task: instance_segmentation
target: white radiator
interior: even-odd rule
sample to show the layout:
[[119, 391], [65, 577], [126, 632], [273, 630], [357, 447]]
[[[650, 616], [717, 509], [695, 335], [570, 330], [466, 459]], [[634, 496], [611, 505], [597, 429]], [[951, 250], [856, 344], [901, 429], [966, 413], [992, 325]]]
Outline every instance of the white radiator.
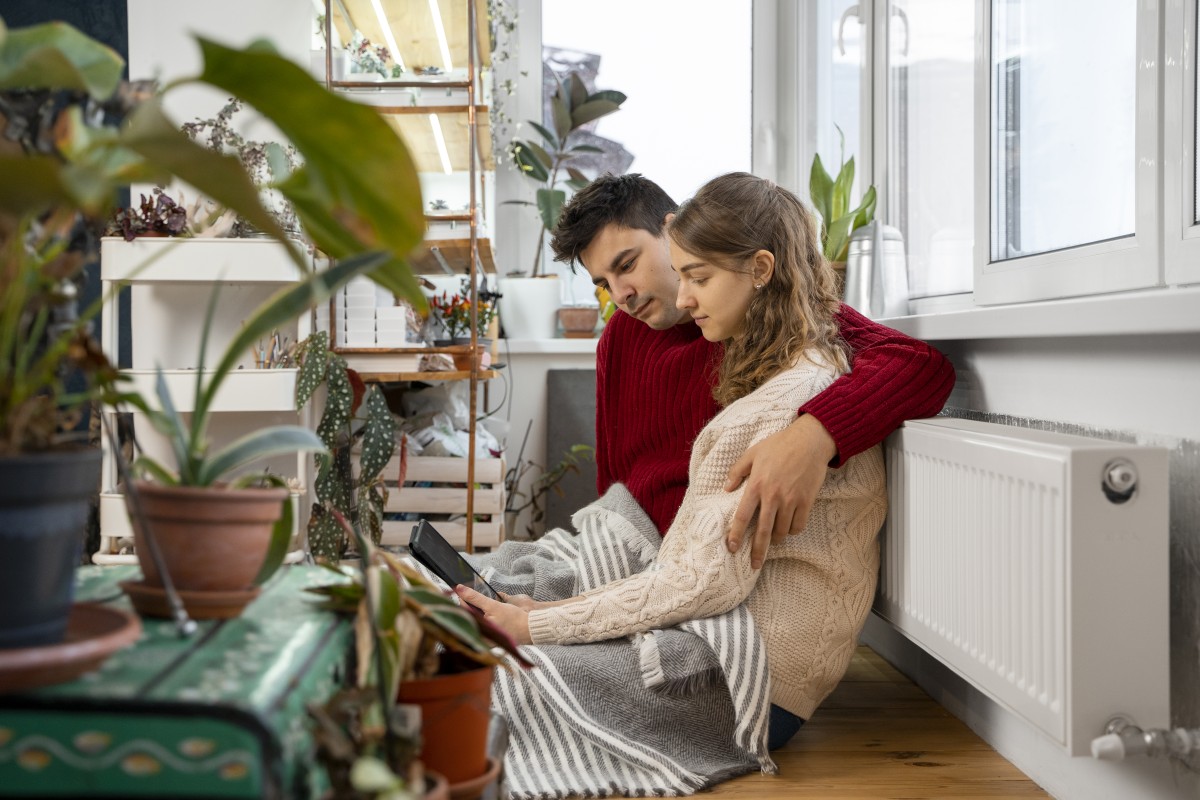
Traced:
[[[1144, 727], [1165, 727], [1169, 724], [1168, 597], [1168, 483], [1166, 450], [966, 420], [940, 418], [904, 424], [886, 443], [890, 511], [882, 544], [882, 572], [875, 612], [987, 695], [1036, 726], [1074, 755], [1087, 755], [1089, 745], [1114, 713], [1125, 713]], [[1134, 492], [1105, 491], [1104, 478], [1113, 467], [1111, 483], [1121, 490], [1123, 480], [1136, 479]]]

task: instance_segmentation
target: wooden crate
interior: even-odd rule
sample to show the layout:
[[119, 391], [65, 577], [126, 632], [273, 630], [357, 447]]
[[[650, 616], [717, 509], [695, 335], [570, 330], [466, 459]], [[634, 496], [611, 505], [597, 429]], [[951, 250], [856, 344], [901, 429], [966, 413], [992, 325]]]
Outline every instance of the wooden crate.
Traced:
[[[406, 512], [427, 515], [465, 515], [467, 498], [467, 458], [409, 456], [405, 487], [397, 488], [394, 480], [387, 481], [389, 492], [385, 512]], [[479, 458], [475, 463], [473, 546], [477, 549], [498, 546], [504, 537], [504, 509], [506, 501], [504, 482], [505, 466], [502, 458]], [[382, 542], [386, 545], [407, 545], [415, 521], [384, 521]], [[458, 549], [465, 549], [466, 541], [465, 522], [432, 521], [433, 525]], [[397, 455], [385, 469], [384, 476], [397, 476], [399, 471], [399, 459]], [[413, 483], [431, 482], [432, 486], [420, 488]]]

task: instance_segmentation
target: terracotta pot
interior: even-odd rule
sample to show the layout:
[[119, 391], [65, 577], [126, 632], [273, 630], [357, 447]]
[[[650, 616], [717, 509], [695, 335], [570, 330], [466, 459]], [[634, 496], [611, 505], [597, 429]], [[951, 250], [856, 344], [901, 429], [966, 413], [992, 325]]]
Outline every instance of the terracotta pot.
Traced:
[[441, 774], [453, 785], [473, 780], [487, 773], [489, 766], [486, 750], [487, 736], [491, 713], [490, 708], [491, 687], [494, 667], [489, 666], [466, 672], [439, 676], [429, 679], [402, 682], [397, 699], [402, 703], [419, 705], [422, 715], [421, 733], [422, 747], [419, 757], [428, 769]]
[[451, 796], [448, 782], [444, 776], [433, 772], [425, 771], [426, 785], [426, 791], [423, 796], [423, 800], [450, 800]]
[[[467, 346], [468, 350], [464, 352], [451, 353], [457, 371], [471, 371], [473, 362], [472, 355], [469, 349], [470, 337], [455, 337], [451, 343], [456, 346]], [[476, 341], [476, 349], [474, 356], [482, 370], [489, 365], [485, 354], [492, 343], [490, 339], [479, 337]]]
[[[286, 488], [248, 489], [170, 487], [139, 481], [136, 485], [144, 514], [176, 588], [189, 591], [235, 591], [250, 588], [265, 561], [274, 524], [282, 514], [282, 502], [290, 495]], [[139, 521], [131, 508], [136, 548], [145, 583], [150, 586], [162, 587], [162, 579], [148, 549]]]
[[594, 306], [584, 306], [582, 307], [563, 307], [558, 310], [558, 320], [563, 330], [564, 338], [592, 338], [595, 334], [595, 328], [599, 318], [599, 308]]
[[98, 448], [29, 454], [0, 458], [0, 636], [0, 648], [23, 648], [54, 644], [63, 640], [72, 604], [75, 571], [84, 539], [90, 502], [100, 484], [101, 454]]
[[449, 784], [448, 793], [449, 800], [479, 800], [487, 794], [489, 789], [497, 783], [500, 774], [502, 762], [496, 758], [487, 758], [487, 767], [483, 773], [476, 778], [456, 783]]

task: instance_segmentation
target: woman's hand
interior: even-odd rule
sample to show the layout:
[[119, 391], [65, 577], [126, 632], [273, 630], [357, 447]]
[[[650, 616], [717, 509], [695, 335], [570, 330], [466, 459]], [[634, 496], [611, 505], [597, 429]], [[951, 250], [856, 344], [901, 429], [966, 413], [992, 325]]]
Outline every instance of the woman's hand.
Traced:
[[[478, 609], [487, 620], [506, 633], [519, 644], [532, 644], [528, 621], [529, 611], [515, 604], [495, 601], [470, 588], [460, 584], [455, 587], [456, 594], [464, 601]], [[528, 603], [533, 603], [532, 599], [521, 595]]]
[[522, 594], [514, 595], [499, 592], [499, 594], [504, 601], [509, 604], [526, 611], [530, 611], [545, 607], [547, 604], [533, 599], [527, 595]]

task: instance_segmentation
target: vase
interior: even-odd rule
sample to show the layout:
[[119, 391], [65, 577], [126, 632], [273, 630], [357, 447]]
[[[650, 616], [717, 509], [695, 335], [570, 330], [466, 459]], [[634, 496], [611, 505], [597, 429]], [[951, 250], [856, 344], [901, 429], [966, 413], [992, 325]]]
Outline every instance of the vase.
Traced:
[[557, 328], [556, 312], [561, 305], [561, 286], [557, 275], [533, 278], [521, 277], [509, 277], [497, 279], [501, 295], [499, 302], [500, 321], [504, 328], [506, 339], [555, 339]]
[[474, 355], [470, 351], [470, 337], [454, 337], [451, 341], [451, 345], [468, 348], [463, 352], [451, 353], [456, 369], [460, 371], [470, 371], [477, 362], [479, 369], [486, 369], [490, 364], [490, 356], [491, 338], [477, 337], [476, 342], [476, 349]]
[[73, 599], [74, 577], [84, 539], [90, 501], [99, 488], [102, 456], [100, 450], [82, 450], [28, 454], [0, 458], [0, 587], [0, 648], [21, 648], [55, 644], [63, 639]]

